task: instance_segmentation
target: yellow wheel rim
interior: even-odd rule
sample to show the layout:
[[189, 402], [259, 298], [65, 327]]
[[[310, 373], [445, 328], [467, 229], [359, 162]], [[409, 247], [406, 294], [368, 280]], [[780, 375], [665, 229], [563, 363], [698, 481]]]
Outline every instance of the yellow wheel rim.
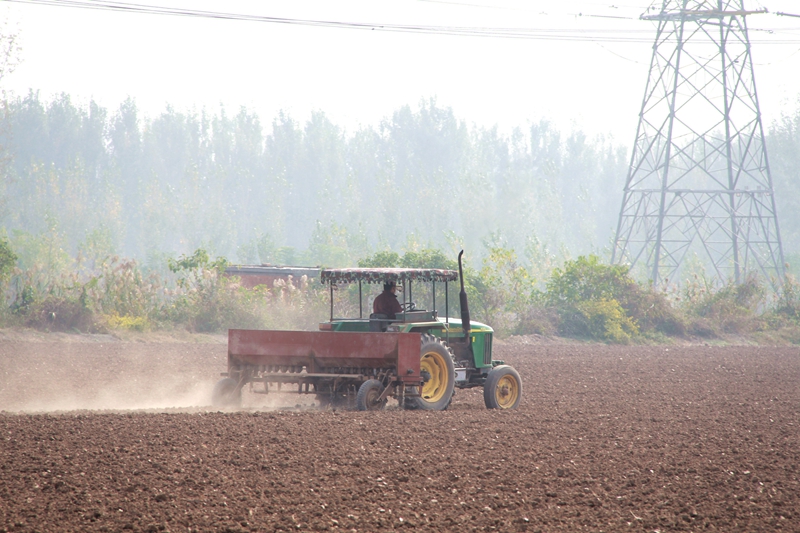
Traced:
[[430, 402], [437, 402], [444, 396], [447, 386], [448, 380], [446, 363], [442, 355], [434, 351], [425, 353], [421, 358], [420, 365], [422, 371], [427, 371], [430, 375], [430, 379], [423, 384], [421, 395], [424, 400]]
[[516, 403], [520, 393], [518, 381], [511, 375], [504, 375], [499, 380], [495, 389], [495, 398], [500, 408], [505, 409], [512, 408]]

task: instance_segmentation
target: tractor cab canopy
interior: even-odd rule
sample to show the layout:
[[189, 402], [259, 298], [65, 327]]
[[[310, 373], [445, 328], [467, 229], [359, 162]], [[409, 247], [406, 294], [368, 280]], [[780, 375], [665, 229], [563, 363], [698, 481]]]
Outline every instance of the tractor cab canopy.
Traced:
[[323, 269], [321, 273], [321, 282], [334, 284], [365, 283], [371, 284], [393, 282], [401, 284], [407, 281], [434, 282], [458, 281], [458, 272], [453, 270], [433, 269], [389, 268], [346, 268], [344, 269]]
[[[382, 284], [393, 282], [402, 287], [402, 306], [405, 312], [398, 314], [394, 322], [422, 322], [435, 321], [438, 315], [436, 303], [436, 286], [437, 282], [445, 284], [444, 294], [445, 304], [445, 317], [448, 317], [448, 282], [458, 281], [458, 272], [453, 270], [435, 269], [391, 268], [347, 268], [343, 269], [322, 269], [320, 276], [320, 282], [330, 286], [330, 322], [349, 319], [334, 318], [334, 291], [341, 285], [358, 284], [359, 316], [357, 320], [365, 319], [363, 292], [363, 284]], [[432, 305], [431, 310], [417, 309], [414, 299], [413, 282], [431, 283], [430, 297], [426, 298]]]

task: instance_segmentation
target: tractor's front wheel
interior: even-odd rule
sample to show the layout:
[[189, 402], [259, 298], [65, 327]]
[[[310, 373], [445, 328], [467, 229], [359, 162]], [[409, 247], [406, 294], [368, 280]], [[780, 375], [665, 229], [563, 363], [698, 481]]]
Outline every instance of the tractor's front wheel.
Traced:
[[446, 409], [452, 400], [455, 384], [455, 367], [452, 355], [444, 342], [432, 335], [422, 334], [420, 368], [425, 380], [421, 388], [419, 397], [406, 398], [405, 405], [406, 409], [435, 410], [439, 411]]
[[227, 377], [217, 382], [214, 387], [211, 400], [214, 407], [223, 408], [237, 408], [241, 406], [242, 396], [241, 388], [239, 388], [237, 380]]
[[356, 398], [356, 406], [359, 411], [378, 410], [382, 410], [386, 404], [386, 400], [379, 401], [379, 399], [384, 389], [383, 385], [380, 381], [373, 379], [364, 382], [359, 388]]
[[490, 409], [514, 409], [518, 407], [522, 393], [522, 383], [518, 372], [512, 367], [508, 365], [499, 365], [491, 370], [486, 379], [484, 386], [484, 394], [485, 406]]

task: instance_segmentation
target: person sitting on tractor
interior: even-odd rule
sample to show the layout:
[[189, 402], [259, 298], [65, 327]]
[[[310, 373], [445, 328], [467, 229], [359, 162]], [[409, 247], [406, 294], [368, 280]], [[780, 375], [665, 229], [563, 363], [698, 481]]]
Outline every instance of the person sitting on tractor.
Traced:
[[373, 303], [373, 313], [378, 314], [386, 315], [386, 317], [392, 319], [396, 318], [396, 313], [402, 312], [402, 307], [397, 298], [397, 286], [394, 281], [390, 281], [384, 284], [384, 291], [376, 297]]

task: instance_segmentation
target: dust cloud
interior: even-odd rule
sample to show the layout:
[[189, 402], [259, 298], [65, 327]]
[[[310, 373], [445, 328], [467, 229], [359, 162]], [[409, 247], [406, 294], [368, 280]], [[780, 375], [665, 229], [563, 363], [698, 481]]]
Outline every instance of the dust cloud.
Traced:
[[[117, 411], [122, 410], [209, 410], [212, 388], [226, 369], [227, 348], [223, 341], [190, 343], [184, 342], [136, 342], [120, 341], [107, 336], [88, 336], [54, 340], [49, 336], [33, 339], [0, 340], [0, 412], [49, 412], [83, 410]], [[298, 406], [305, 407], [313, 404], [314, 398], [288, 394], [276, 395], [245, 394], [245, 408], [264, 410]]]

